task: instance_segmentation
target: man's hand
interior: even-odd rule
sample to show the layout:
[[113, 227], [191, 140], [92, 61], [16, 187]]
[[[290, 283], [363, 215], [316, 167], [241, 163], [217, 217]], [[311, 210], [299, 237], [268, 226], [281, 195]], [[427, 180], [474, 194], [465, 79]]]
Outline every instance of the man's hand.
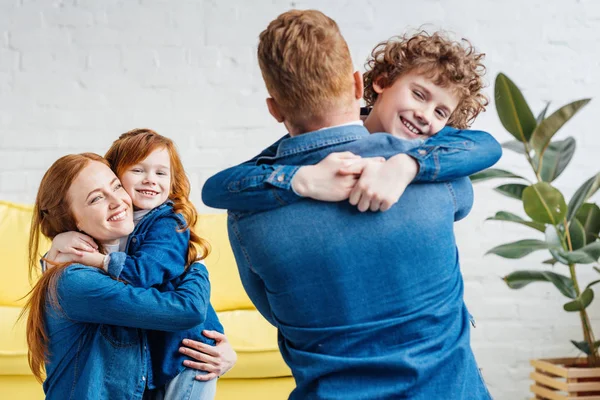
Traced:
[[[399, 199], [408, 185], [412, 182], [418, 171], [418, 164], [414, 159], [405, 154], [399, 154], [382, 163], [368, 163], [364, 168], [360, 178], [352, 190], [349, 196], [349, 201], [352, 205], [356, 205], [359, 211], [363, 212], [369, 210], [374, 211], [386, 211], [394, 205]], [[350, 168], [344, 168], [339, 172], [353, 176], [354, 170]]]
[[[296, 193], [304, 197], [308, 197], [322, 201], [334, 202], [347, 200], [362, 171], [366, 164], [370, 162], [384, 161], [383, 158], [364, 159], [350, 152], [344, 152], [340, 153], [331, 153], [317, 164], [308, 166], [304, 166], [299, 169], [292, 180], [292, 187]], [[344, 174], [340, 173], [341, 170], [347, 171]]]
[[207, 374], [197, 375], [196, 379], [202, 381], [207, 381], [221, 376], [231, 369], [237, 360], [237, 355], [228, 341], [225, 335], [215, 331], [203, 331], [203, 335], [216, 341], [216, 345], [212, 346], [194, 340], [186, 339], [182, 342], [185, 347], [180, 347], [179, 352], [197, 361], [185, 360], [183, 363], [186, 367], [207, 372]]

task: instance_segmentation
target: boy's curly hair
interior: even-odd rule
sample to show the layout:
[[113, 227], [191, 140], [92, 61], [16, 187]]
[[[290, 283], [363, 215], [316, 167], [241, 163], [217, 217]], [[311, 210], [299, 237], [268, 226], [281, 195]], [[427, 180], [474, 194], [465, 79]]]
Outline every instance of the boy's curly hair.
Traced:
[[461, 129], [468, 128], [480, 112], [485, 111], [489, 99], [481, 92], [483, 85], [482, 78], [486, 70], [482, 62], [485, 54], [476, 52], [474, 48], [468, 40], [464, 39], [460, 42], [449, 40], [442, 31], [429, 34], [423, 30], [413, 35], [397, 36], [380, 43], [375, 47], [365, 65], [366, 71], [364, 75], [364, 99], [368, 107], [373, 107], [378, 95], [374, 90], [373, 85], [376, 81], [381, 87], [389, 87], [403, 74], [416, 70], [430, 77], [436, 85], [444, 87], [452, 86], [456, 90], [460, 97], [459, 103], [448, 121], [448, 125]]

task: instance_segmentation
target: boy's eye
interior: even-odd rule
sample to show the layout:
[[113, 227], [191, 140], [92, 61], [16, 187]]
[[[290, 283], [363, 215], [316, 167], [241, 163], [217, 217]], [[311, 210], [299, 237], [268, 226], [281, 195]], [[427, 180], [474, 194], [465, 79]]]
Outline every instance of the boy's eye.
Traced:
[[413, 94], [416, 95], [414, 96], [422, 100], [426, 99], [425, 98], [424, 95], [420, 92], [416, 90], [413, 90]]
[[437, 113], [439, 117], [444, 118], [446, 118], [446, 114], [444, 110], [438, 109], [437, 108], [436, 113]]

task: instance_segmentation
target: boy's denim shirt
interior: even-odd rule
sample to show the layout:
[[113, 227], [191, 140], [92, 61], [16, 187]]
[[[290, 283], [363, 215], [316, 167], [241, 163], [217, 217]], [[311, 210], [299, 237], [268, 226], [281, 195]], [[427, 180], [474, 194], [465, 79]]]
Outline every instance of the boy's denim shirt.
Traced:
[[[202, 190], [202, 199], [205, 204], [214, 208], [227, 209], [231, 211], [265, 211], [298, 201], [302, 198], [292, 190], [291, 182], [300, 166], [280, 164], [279, 159], [286, 156], [287, 150], [286, 143], [290, 136], [286, 135], [251, 160], [223, 171], [208, 179]], [[468, 176], [492, 165], [501, 157], [502, 149], [498, 142], [487, 132], [472, 130], [461, 130], [446, 126], [438, 134], [425, 140], [406, 140], [384, 133], [373, 134], [377, 139], [370, 139], [377, 148], [384, 150], [387, 158], [400, 153], [407, 153], [419, 163], [419, 171], [413, 182], [442, 182]], [[355, 137], [363, 137], [367, 131], [359, 126], [351, 126]], [[327, 146], [333, 146], [341, 140], [333, 134], [327, 140]], [[307, 164], [315, 164], [321, 160], [311, 159]], [[310, 151], [312, 144], [308, 144], [305, 151]]]
[[[259, 311], [278, 329], [280, 349], [295, 378], [297, 386], [289, 399], [400, 399], [425, 400], [438, 399], [475, 400], [490, 399], [471, 350], [469, 314], [463, 300], [463, 285], [453, 227], [455, 221], [466, 216], [472, 206], [473, 192], [468, 177], [447, 182], [409, 185], [397, 204], [384, 213], [362, 213], [347, 202], [326, 203], [305, 198], [267, 212], [229, 212], [228, 226], [230, 239], [244, 287]], [[332, 152], [349, 151], [364, 157], [377, 156], [388, 157], [426, 144], [398, 140], [388, 135], [371, 135], [361, 126], [345, 126], [305, 134], [281, 141], [269, 163], [287, 168], [316, 163]], [[498, 148], [482, 168], [493, 165], [500, 153]], [[453, 150], [445, 148], [446, 154], [453, 154]]]
[[174, 331], [191, 329], [203, 321], [204, 305], [210, 301], [204, 289], [208, 283], [208, 272], [204, 265], [195, 262], [181, 279], [176, 291], [160, 293], [157, 289], [137, 288], [115, 280], [99, 269], [75, 264], [67, 267], [60, 277], [57, 286], [60, 311], [47, 304], [45, 319], [45, 328], [49, 338], [48, 343], [49, 360], [46, 364], [46, 379], [43, 385], [47, 400], [69, 400], [92, 399], [110, 400], [117, 399], [142, 399], [150, 372], [148, 359], [146, 330], [167, 330]]
[[[180, 283], [187, 263], [188, 246], [190, 235], [189, 229], [181, 230], [186, 224], [182, 216], [174, 211], [172, 202], [168, 201], [147, 213], [137, 224], [133, 232], [129, 237], [126, 252], [111, 253], [108, 268], [109, 275], [122, 279], [136, 287], [148, 288], [153, 287], [162, 292], [174, 291]], [[192, 339], [215, 346], [215, 341], [202, 335], [203, 330], [214, 330], [223, 333], [223, 328], [212, 305], [206, 301], [203, 313], [203, 323], [190, 329], [173, 332], [157, 331], [147, 331], [148, 345], [146, 357], [151, 360], [148, 388], [161, 387], [172, 379], [185, 368], [183, 361], [189, 358], [178, 352], [184, 338]], [[201, 289], [203, 297], [210, 298], [210, 286], [208, 280], [206, 286]]]

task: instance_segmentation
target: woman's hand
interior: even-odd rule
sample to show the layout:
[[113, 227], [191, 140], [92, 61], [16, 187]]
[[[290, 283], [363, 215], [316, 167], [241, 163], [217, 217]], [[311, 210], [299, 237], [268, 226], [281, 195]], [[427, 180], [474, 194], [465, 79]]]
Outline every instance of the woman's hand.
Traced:
[[216, 341], [216, 345], [213, 346], [189, 339], [185, 339], [183, 342], [184, 347], [179, 348], [179, 352], [197, 361], [185, 360], [183, 363], [186, 367], [207, 372], [207, 374], [197, 375], [196, 379], [202, 381], [207, 381], [221, 376], [231, 369], [237, 360], [237, 355], [228, 341], [225, 335], [215, 331], [203, 331], [203, 335]]

